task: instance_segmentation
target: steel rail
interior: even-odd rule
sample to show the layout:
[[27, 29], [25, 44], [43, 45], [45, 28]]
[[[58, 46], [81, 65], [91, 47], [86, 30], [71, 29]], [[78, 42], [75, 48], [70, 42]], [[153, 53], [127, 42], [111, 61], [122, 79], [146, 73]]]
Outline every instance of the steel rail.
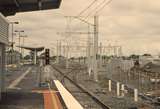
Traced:
[[89, 96], [98, 104], [104, 109], [110, 109], [112, 108], [108, 106], [98, 98], [95, 94], [88, 90], [83, 86], [79, 84], [78, 84], [69, 77], [62, 72], [61, 70], [54, 66], [52, 66], [54, 69], [62, 75], [63, 75], [63, 77], [67, 79], [78, 88], [88, 95]]

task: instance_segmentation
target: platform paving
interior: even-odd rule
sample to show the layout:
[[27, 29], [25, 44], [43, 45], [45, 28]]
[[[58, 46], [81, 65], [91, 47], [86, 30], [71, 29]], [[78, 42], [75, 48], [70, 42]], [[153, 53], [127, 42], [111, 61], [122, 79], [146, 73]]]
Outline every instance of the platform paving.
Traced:
[[[25, 65], [13, 70], [11, 68], [8, 72], [6, 78], [6, 84], [7, 90], [4, 94], [3, 92], [3, 98], [0, 102], [0, 109], [53, 109], [51, 108], [56, 106], [50, 106], [51, 105], [53, 105], [52, 101], [57, 101], [59, 98], [58, 94], [56, 93], [51, 94], [53, 89], [47, 87], [41, 88], [39, 86], [39, 66], [31, 65]], [[16, 80], [20, 81], [15, 85], [14, 83], [14, 87], [8, 87], [9, 86], [13, 84]], [[24, 77], [23, 74], [28, 70], [28, 72], [29, 71]], [[54, 95], [54, 100], [50, 99], [52, 98], [51, 95]], [[50, 104], [49, 106], [48, 102], [50, 102]], [[61, 108], [56, 108], [59, 109], [63, 109]], [[29, 70], [27, 69], [31, 69]], [[50, 101], [47, 101], [48, 100]]]

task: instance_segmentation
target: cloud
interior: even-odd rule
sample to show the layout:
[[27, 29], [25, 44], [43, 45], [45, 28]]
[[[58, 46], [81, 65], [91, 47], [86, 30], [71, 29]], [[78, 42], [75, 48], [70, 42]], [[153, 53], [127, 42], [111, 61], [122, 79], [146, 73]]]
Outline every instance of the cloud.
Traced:
[[[155, 54], [160, 51], [159, 47], [160, 45], [159, 43], [160, 39], [159, 37], [160, 33], [160, 21], [159, 23], [160, 16], [159, 11], [160, 13], [160, 1], [158, 0], [113, 0], [112, 3], [105, 7], [105, 9], [100, 12], [99, 25], [100, 36], [99, 40], [103, 42], [107, 46], [106, 40], [116, 40], [124, 46], [124, 52], [127, 54], [132, 53], [136, 51], [137, 53], [150, 52]], [[54, 43], [62, 37], [57, 35], [57, 32], [61, 32], [65, 31], [66, 25], [66, 20], [63, 16], [72, 15], [78, 15], [79, 12], [90, 4], [92, 0], [63, 0], [60, 9], [55, 10], [43, 11], [34, 12], [20, 13], [12, 17], [7, 17], [11, 21], [19, 21], [20, 23], [19, 25], [15, 25], [15, 29], [24, 29], [29, 37], [26, 40], [27, 43], [31, 45], [37, 44], [42, 45], [49, 47], [54, 46], [50, 43]], [[87, 25], [78, 22], [75, 19], [71, 25], [77, 25], [71, 30], [78, 31], [87, 31]], [[91, 10], [83, 14], [87, 16], [87, 13], [92, 11], [95, 6], [93, 6]], [[79, 39], [87, 37], [84, 35], [86, 37], [79, 36]], [[76, 34], [71, 37], [78, 37]], [[90, 20], [91, 23], [94, 20]], [[78, 38], [74, 39], [78, 40]], [[103, 0], [98, 0], [101, 1]]]

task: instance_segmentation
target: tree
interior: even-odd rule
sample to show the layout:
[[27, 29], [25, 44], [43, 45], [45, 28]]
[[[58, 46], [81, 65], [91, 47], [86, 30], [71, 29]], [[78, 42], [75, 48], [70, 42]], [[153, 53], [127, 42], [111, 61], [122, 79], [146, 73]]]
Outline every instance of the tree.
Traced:
[[139, 59], [139, 55], [137, 55], [133, 54], [129, 56], [129, 58], [134, 59]]
[[31, 58], [31, 56], [29, 55], [27, 55], [23, 58], [26, 60], [32, 59]]

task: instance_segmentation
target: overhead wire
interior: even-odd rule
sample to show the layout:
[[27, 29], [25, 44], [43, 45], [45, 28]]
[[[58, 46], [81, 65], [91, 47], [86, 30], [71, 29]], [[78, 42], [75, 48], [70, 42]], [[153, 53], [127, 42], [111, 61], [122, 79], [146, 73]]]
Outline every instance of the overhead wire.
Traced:
[[[80, 18], [83, 13], [84, 13], [92, 7], [98, 0], [93, 0], [87, 7], [80, 12], [77, 16], [73, 17], [74, 19], [78, 19], [82, 21], [82, 18]], [[72, 19], [70, 23], [71, 23], [73, 19]]]
[[109, 0], [103, 0], [100, 4], [93, 9], [88, 15], [84, 18], [75, 17], [75, 18], [80, 20], [86, 23], [87, 21], [89, 25], [90, 23], [88, 21], [90, 16], [91, 16], [93, 12], [95, 16], [97, 14], [102, 10], [113, 1], [111, 0], [107, 1]]
[[[102, 1], [104, 2], [102, 2], [93, 10], [91, 10], [93, 11], [89, 13], [84, 19], [85, 20], [91, 15], [92, 15], [93, 12], [95, 16], [97, 13], [98, 15], [98, 11], [99, 12], [102, 10], [114, 0], [108, 0], [110, 1], [104, 0]], [[104, 4], [104, 5], [103, 6], [103, 4]], [[94, 12], [94, 10], [95, 10], [95, 11]]]
[[95, 13], [95, 9], [96, 10], [106, 2], [106, 0], [103, 0], [100, 4], [93, 9], [85, 18], [86, 20], [94, 11]]
[[80, 12], [77, 16], [80, 16], [84, 13], [95, 4], [98, 0], [93, 0], [95, 1], [91, 2], [92, 3], [88, 5], [90, 6], [88, 6]]
[[88, 5], [90, 6], [88, 6], [84, 9], [76, 16], [75, 15], [74, 19], [77, 19], [88, 24], [92, 24], [88, 22], [88, 19], [90, 15], [92, 15], [93, 12], [95, 16], [97, 14], [101, 11], [102, 10], [113, 1], [111, 0], [107, 1], [109, 0], [104, 0], [99, 4], [97, 4], [99, 5], [95, 7], [85, 18], [81, 18], [81, 15], [87, 11], [92, 7], [93, 7], [94, 4], [100, 0], [95, 0], [93, 1]]
[[97, 11], [96, 10], [96, 14], [101, 11], [114, 0], [110, 0], [108, 1]]
[[[93, 0], [87, 7], [80, 12], [77, 16], [73, 17], [74, 19], [78, 19], [82, 21], [84, 21], [81, 17], [81, 15], [91, 8], [93, 6], [94, 6], [95, 3], [99, 1], [100, 0]], [[105, 1], [106, 0], [104, 0], [104, 1]]]

